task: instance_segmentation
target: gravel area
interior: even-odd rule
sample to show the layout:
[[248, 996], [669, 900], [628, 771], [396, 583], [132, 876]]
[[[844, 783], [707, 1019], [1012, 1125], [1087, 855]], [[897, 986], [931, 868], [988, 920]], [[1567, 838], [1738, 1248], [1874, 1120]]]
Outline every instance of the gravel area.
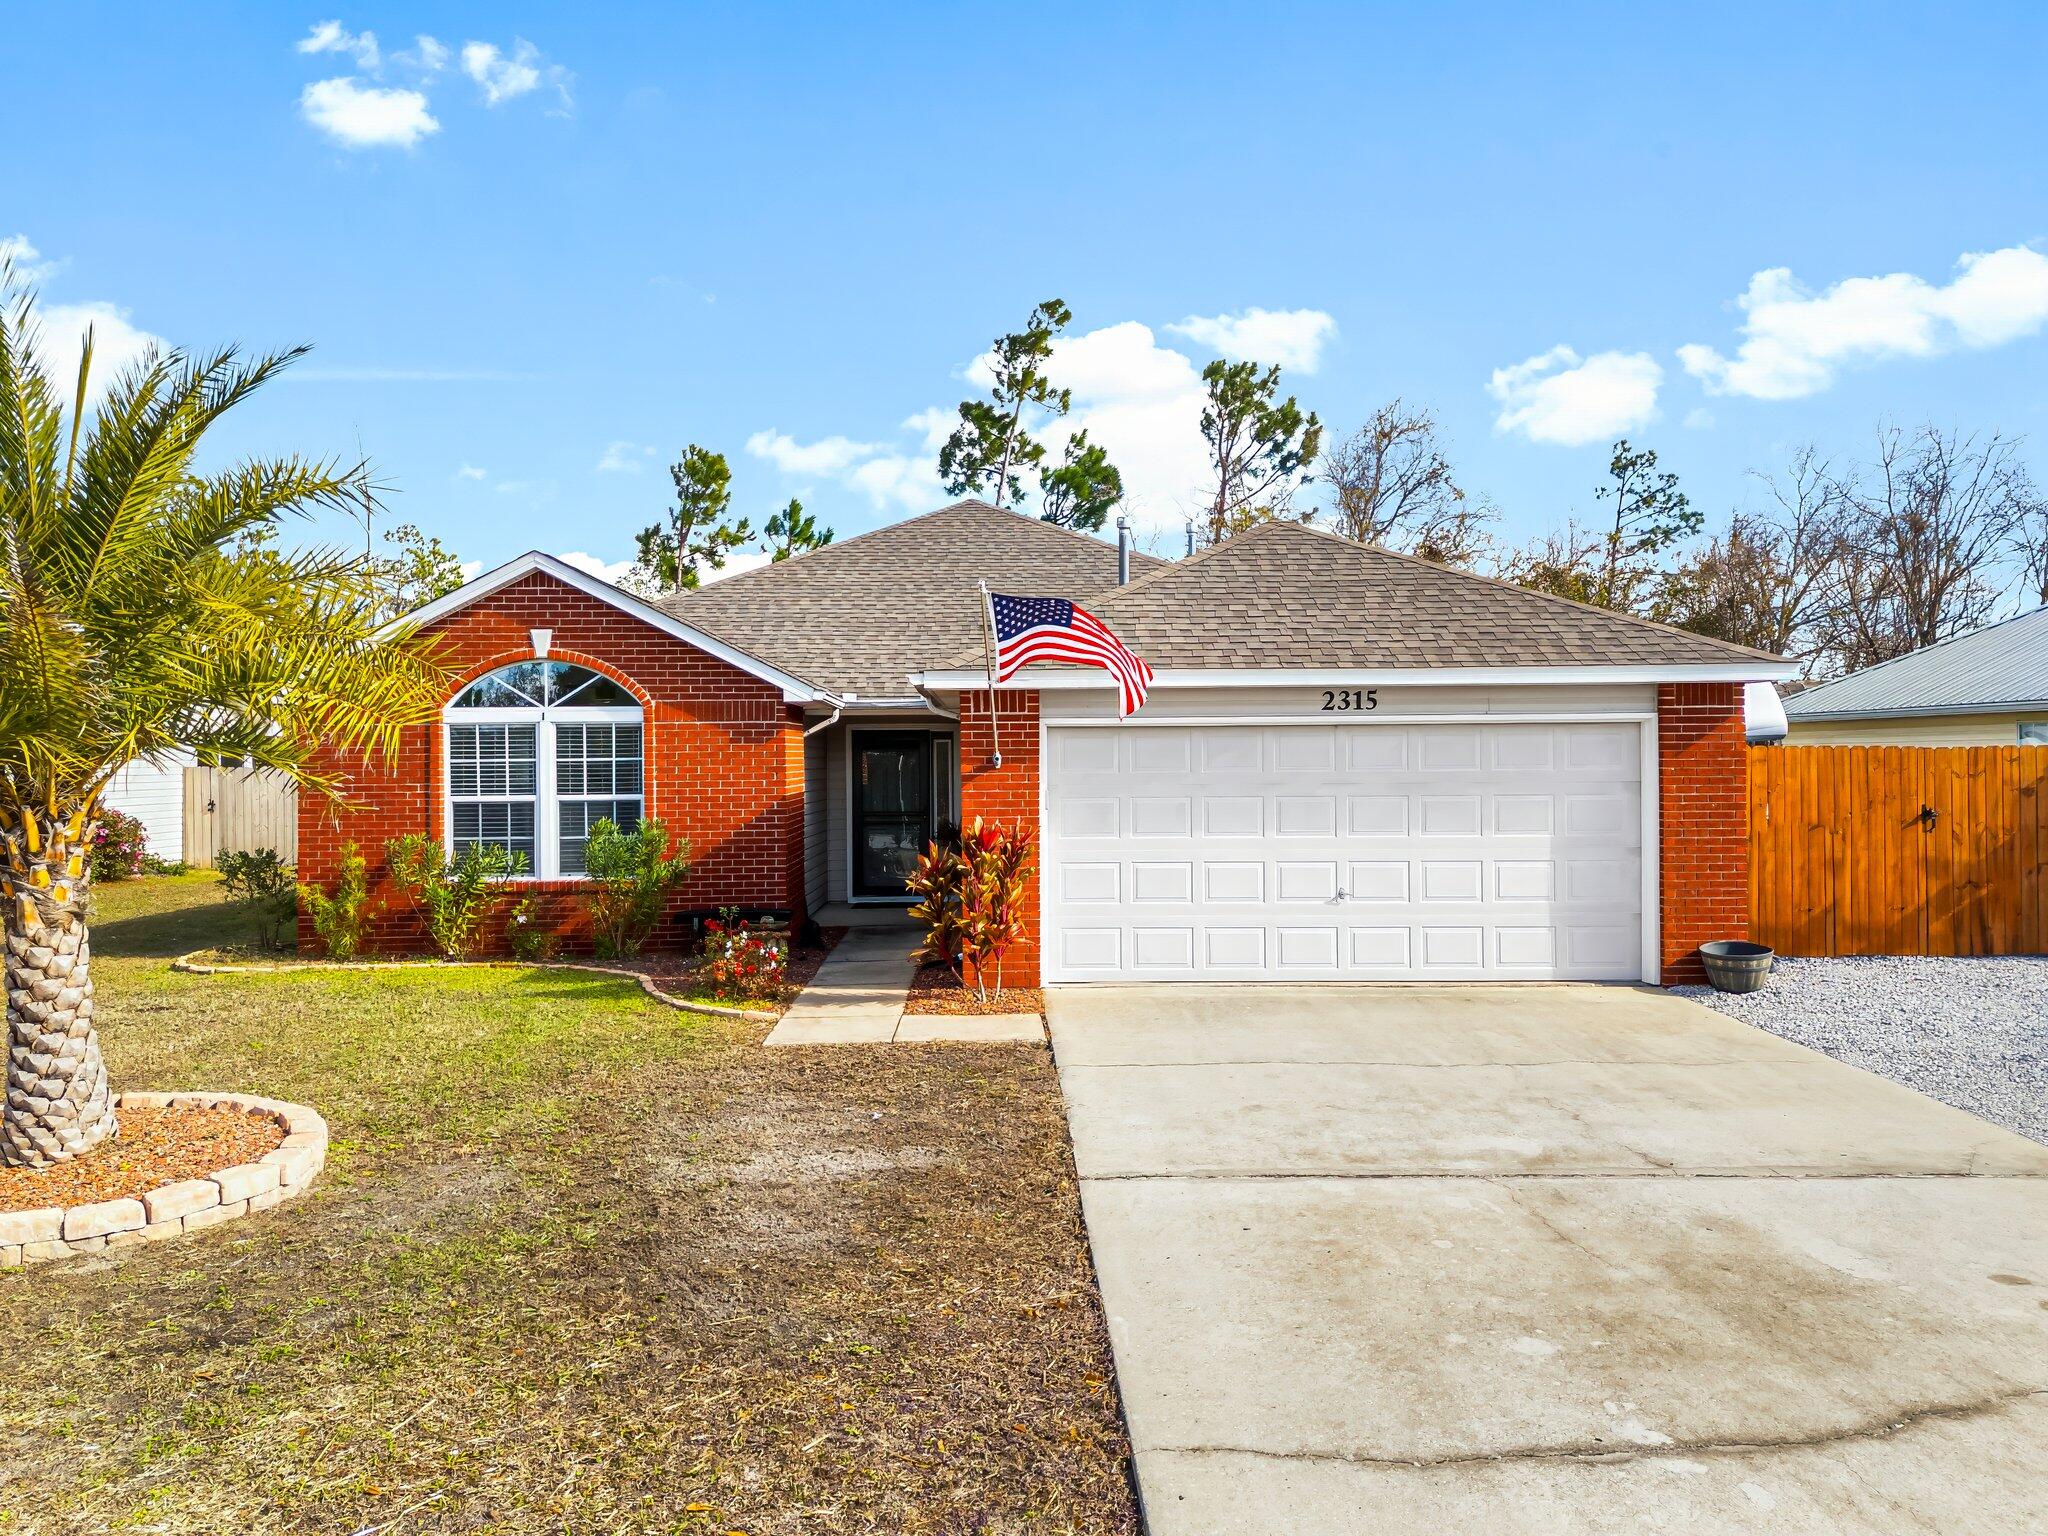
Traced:
[[1810, 959], [1780, 958], [1766, 988], [1754, 994], [1720, 994], [1705, 986], [1675, 989], [1733, 1017], [1886, 1077], [2043, 1143], [2048, 1143], [2048, 957], [1929, 958], [1881, 957]]

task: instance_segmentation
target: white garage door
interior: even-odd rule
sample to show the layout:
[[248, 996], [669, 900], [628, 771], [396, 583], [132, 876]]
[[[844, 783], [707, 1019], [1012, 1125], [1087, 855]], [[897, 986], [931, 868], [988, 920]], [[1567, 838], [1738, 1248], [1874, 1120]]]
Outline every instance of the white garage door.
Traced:
[[1053, 727], [1047, 733], [1043, 974], [1047, 980], [1638, 979], [1643, 966], [1641, 727], [1632, 723]]

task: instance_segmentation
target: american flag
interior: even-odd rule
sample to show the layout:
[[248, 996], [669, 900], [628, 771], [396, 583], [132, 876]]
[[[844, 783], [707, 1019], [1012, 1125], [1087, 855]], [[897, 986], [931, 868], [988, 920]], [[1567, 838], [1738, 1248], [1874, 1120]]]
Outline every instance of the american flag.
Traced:
[[1143, 705], [1154, 672], [1144, 660], [1130, 651], [1104, 623], [1066, 599], [989, 593], [996, 640], [996, 682], [1006, 681], [1025, 665], [1038, 661], [1059, 661], [1103, 667], [1115, 677], [1119, 690], [1119, 716], [1128, 716]]

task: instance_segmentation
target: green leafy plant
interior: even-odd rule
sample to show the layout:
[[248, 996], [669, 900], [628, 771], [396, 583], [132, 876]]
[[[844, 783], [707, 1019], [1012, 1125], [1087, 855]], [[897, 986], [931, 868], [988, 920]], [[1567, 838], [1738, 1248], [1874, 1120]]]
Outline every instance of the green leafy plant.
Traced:
[[596, 949], [601, 956], [612, 958], [638, 954], [660, 923], [666, 895], [686, 878], [690, 868], [688, 843], [680, 840], [670, 855], [667, 829], [660, 820], [643, 818], [630, 833], [609, 819], [601, 819], [590, 828], [584, 849], [585, 867], [592, 883], [588, 900]]
[[993, 973], [997, 993], [1003, 989], [1003, 964], [1006, 954], [1025, 933], [1024, 908], [1028, 893], [1031, 841], [1027, 833], [976, 819], [950, 847], [932, 843], [907, 882], [922, 899], [910, 910], [926, 927], [919, 958], [941, 962], [985, 1001], [990, 997], [989, 978]]
[[227, 895], [240, 906], [255, 928], [259, 947], [271, 949], [283, 948], [285, 925], [296, 919], [298, 891], [294, 868], [275, 848], [223, 852], [216, 857], [215, 866]]
[[930, 843], [905, 883], [921, 899], [909, 909], [909, 915], [924, 926], [924, 939], [914, 958], [944, 965], [964, 986], [962, 890], [967, 864], [957, 841]]
[[781, 936], [760, 932], [739, 916], [738, 908], [722, 908], [717, 919], [705, 924], [698, 975], [715, 995], [738, 998], [756, 998], [776, 995], [787, 977], [787, 945]]
[[387, 865], [417, 912], [424, 916], [434, 945], [447, 959], [467, 958], [477, 946], [484, 917], [493, 903], [492, 882], [524, 872], [525, 858], [494, 844], [472, 843], [451, 864], [439, 840], [411, 833], [386, 844]]
[[144, 874], [160, 876], [172, 876], [183, 875], [189, 872], [191, 866], [183, 859], [172, 860], [145, 853], [142, 864]]
[[365, 928], [371, 909], [367, 876], [367, 863], [356, 844], [350, 842], [341, 849], [338, 873], [331, 896], [317, 884], [299, 884], [298, 895], [308, 911], [315, 930], [330, 957], [343, 962], [354, 958], [361, 948]]
[[92, 877], [95, 881], [124, 879], [144, 872], [147, 864], [147, 830], [138, 818], [110, 808], [101, 808], [97, 819], [98, 825], [92, 836], [90, 861]]
[[530, 895], [516, 902], [507, 914], [505, 934], [507, 947], [513, 958], [524, 963], [541, 963], [554, 959], [559, 947], [558, 936], [545, 925], [538, 900]]

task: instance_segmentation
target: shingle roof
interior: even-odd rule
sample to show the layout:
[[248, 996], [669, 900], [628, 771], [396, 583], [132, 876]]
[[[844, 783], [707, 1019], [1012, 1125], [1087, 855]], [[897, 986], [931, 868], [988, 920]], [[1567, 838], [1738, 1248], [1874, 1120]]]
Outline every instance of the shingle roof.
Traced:
[[[775, 665], [839, 693], [854, 691], [866, 699], [910, 697], [909, 674], [943, 664], [980, 643], [984, 625], [977, 581], [1072, 599], [1087, 599], [1116, 585], [1117, 552], [1114, 545], [971, 499], [659, 601], [666, 612]], [[1133, 551], [1133, 577], [1163, 563]]]
[[[1779, 657], [1366, 545], [1295, 522], [1269, 522], [1096, 598], [1086, 605], [1155, 668], [1432, 668], [1455, 667], [1782, 664]], [[979, 665], [979, 656], [956, 654], [952, 666]]]
[[1784, 700], [1790, 720], [1906, 714], [1933, 714], [2013, 707], [2048, 707], [2048, 606], [1804, 690]]

